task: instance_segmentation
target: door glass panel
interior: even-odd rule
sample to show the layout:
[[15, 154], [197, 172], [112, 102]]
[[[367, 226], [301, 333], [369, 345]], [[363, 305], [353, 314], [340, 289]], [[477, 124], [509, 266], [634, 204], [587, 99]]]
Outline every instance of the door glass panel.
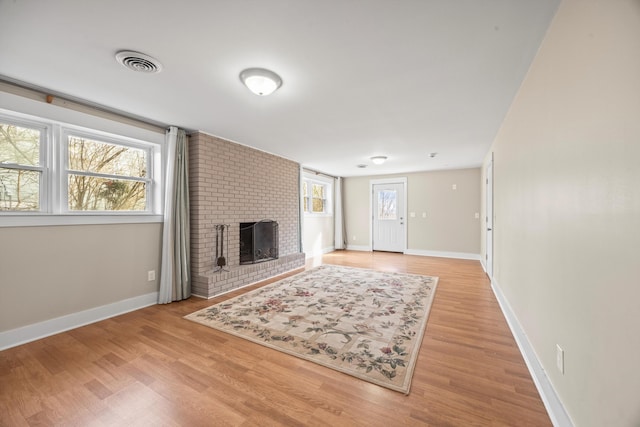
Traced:
[[378, 220], [397, 220], [397, 191], [393, 190], [382, 190], [378, 192]]

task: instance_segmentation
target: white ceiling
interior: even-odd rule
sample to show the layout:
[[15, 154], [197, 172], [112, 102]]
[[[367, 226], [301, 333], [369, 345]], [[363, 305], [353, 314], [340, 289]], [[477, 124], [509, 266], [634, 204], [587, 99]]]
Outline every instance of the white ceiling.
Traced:
[[[558, 0], [111, 0], [0, 0], [0, 75], [158, 122], [198, 130], [301, 162], [306, 167], [339, 176], [370, 175], [480, 166], [557, 9]], [[285, 83], [270, 97], [257, 97], [241, 84], [238, 74], [248, 67], [264, 67], [279, 73]], [[165, 69], [154, 75], [132, 72], [115, 62], [115, 52], [124, 49], [139, 51], [158, 59]], [[384, 154], [389, 160], [382, 166], [374, 166], [368, 158]], [[431, 151], [439, 153], [435, 159], [428, 158]], [[355, 167], [367, 163], [366, 170]]]

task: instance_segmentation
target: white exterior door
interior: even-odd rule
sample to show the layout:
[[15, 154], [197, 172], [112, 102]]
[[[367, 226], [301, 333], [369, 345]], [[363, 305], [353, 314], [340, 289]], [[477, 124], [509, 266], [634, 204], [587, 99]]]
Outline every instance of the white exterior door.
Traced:
[[380, 183], [372, 185], [372, 229], [372, 249], [381, 251], [400, 252], [405, 252], [406, 221], [405, 214], [405, 183]]

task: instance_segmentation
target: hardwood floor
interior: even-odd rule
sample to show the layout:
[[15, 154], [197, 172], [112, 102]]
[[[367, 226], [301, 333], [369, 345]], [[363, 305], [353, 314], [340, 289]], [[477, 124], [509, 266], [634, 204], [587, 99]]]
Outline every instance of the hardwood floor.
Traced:
[[[85, 426], [259, 426], [280, 425], [317, 426], [336, 425], [373, 426], [418, 425], [449, 426], [549, 426], [551, 422], [490, 287], [489, 281], [478, 262], [387, 253], [339, 251], [323, 256], [323, 263], [429, 275], [440, 277], [413, 379], [411, 393], [407, 396], [183, 319], [185, 315], [261, 285], [267, 282], [210, 300], [195, 298], [167, 305], [150, 307], [0, 352], [0, 426], [70, 425]], [[320, 260], [307, 262], [307, 269]]]

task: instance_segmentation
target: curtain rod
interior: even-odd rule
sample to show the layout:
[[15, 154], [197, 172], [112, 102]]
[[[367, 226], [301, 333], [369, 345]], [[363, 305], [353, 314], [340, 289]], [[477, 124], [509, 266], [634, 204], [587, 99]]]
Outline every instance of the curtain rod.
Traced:
[[0, 91], [30, 99], [43, 102], [83, 113], [129, 125], [155, 132], [164, 133], [168, 126], [160, 123], [138, 117], [106, 107], [86, 101], [67, 96], [39, 87], [5, 77], [0, 75]]
[[320, 175], [325, 176], [325, 177], [334, 179], [338, 178], [338, 177], [321, 172], [303, 167], [303, 171], [311, 173], [316, 175]]

